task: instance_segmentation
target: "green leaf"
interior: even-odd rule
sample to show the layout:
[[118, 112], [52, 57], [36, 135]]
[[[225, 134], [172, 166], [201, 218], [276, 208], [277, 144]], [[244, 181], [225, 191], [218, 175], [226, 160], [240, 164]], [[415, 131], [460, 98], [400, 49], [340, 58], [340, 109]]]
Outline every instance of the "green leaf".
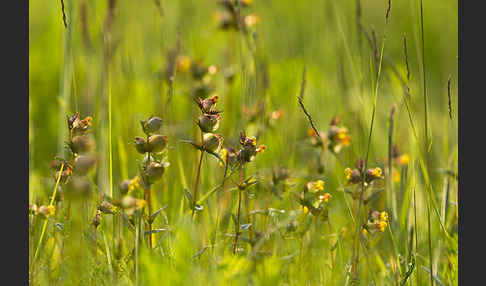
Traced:
[[413, 255], [411, 257], [411, 262], [409, 264], [409, 268], [405, 274], [403, 276], [402, 280], [400, 284], [401, 286], [405, 285], [408, 279], [411, 275], [415, 267], [415, 259]]
[[163, 207], [159, 209], [151, 215], [149, 219], [149, 223], [153, 223], [158, 215], [166, 208], [167, 208], [167, 205], [163, 206]]

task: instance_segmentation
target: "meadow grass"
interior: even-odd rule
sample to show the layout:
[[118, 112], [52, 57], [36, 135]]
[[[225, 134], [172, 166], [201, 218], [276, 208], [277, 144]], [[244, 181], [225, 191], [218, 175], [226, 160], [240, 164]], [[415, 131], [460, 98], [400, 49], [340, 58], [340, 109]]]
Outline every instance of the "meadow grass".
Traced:
[[[457, 3], [453, 1], [368, 1], [356, 0], [334, 1], [228, 1], [229, 9], [215, 1], [79, 1], [67, 0], [44, 3], [29, 0], [29, 279], [31, 285], [219, 285], [454, 285], [458, 284], [458, 192], [457, 81]], [[88, 130], [77, 134], [95, 140], [89, 153], [73, 152], [73, 134], [66, 119], [79, 112], [79, 121], [90, 116]], [[140, 152], [134, 138], [141, 135], [147, 142], [156, 134], [164, 134], [170, 140], [162, 152]], [[213, 131], [202, 131], [200, 115], [220, 113], [221, 119]], [[155, 115], [163, 120], [156, 132], [145, 132], [139, 123]], [[95, 156], [96, 165], [79, 175], [82, 156]], [[204, 109], [194, 101], [218, 95], [216, 103]], [[164, 174], [156, 180], [158, 173], [147, 174], [149, 164], [162, 164]], [[222, 147], [207, 146], [213, 132], [223, 137]], [[53, 166], [50, 162], [57, 156], [66, 159]], [[81, 180], [90, 186], [86, 194], [81, 184]]]

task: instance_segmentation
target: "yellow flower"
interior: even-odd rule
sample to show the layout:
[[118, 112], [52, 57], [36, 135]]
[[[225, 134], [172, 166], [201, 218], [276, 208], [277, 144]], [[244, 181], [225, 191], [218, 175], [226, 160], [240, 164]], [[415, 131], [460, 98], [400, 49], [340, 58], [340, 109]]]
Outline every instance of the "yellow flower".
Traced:
[[219, 162], [219, 165], [222, 166], [227, 163], [227, 157], [228, 153], [227, 149], [222, 149], [221, 154], [221, 156], [224, 162], [224, 164], [221, 162]]
[[314, 193], [319, 191], [323, 191], [324, 189], [324, 182], [321, 180], [316, 180], [318, 181], [309, 182], [307, 185], [308, 190]]
[[400, 165], [406, 165], [408, 164], [410, 160], [410, 156], [408, 154], [404, 154], [398, 157], [398, 161]]
[[257, 153], [263, 153], [266, 148], [266, 146], [264, 145], [259, 145], [256, 150]]
[[362, 230], [362, 234], [366, 236], [368, 235], [368, 231], [364, 228]]
[[208, 70], [209, 74], [213, 75], [213, 74], [217, 73], [219, 69], [218, 68], [218, 67], [214, 65], [210, 65], [212, 66], [209, 66]]
[[47, 216], [51, 216], [55, 214], [55, 207], [51, 205], [50, 204], [47, 208]]
[[326, 203], [328, 202], [331, 197], [332, 199], [332, 195], [328, 193], [324, 193], [326, 194], [319, 196], [319, 198], [320, 200], [325, 202]]
[[176, 67], [178, 72], [184, 72], [188, 70], [190, 68], [191, 62], [190, 58], [186, 56], [182, 56], [177, 59]]
[[251, 142], [253, 146], [256, 146], [256, 139], [253, 135], [252, 137], [250, 137]]
[[381, 177], [382, 173], [382, 172], [381, 168], [377, 167], [375, 168], [374, 168], [372, 172], [373, 176], [377, 177]]
[[280, 119], [284, 114], [284, 111], [282, 110], [276, 110], [272, 112], [271, 115], [271, 119], [276, 120]]
[[350, 168], [346, 168], [344, 171], [346, 176], [346, 180], [348, 180], [348, 182], [351, 178], [352, 170]]
[[383, 221], [379, 221], [381, 222], [378, 222], [377, 227], [381, 232], [385, 232], [384, 231], [387, 226], [387, 222]]
[[303, 212], [304, 214], [308, 214], [309, 213], [309, 209], [305, 206], [303, 206]]
[[386, 211], [384, 211], [380, 213], [380, 221], [382, 221], [387, 222], [388, 220], [388, 215]]
[[400, 182], [401, 178], [400, 173], [398, 172], [394, 172], [393, 179], [394, 177], [394, 182], [398, 182], [396, 183]]
[[245, 16], [244, 19], [245, 24], [247, 27], [251, 27], [255, 25], [260, 21], [260, 17], [254, 14], [252, 14]]
[[145, 207], [146, 203], [146, 201], [144, 200], [138, 200], [136, 204], [137, 208], [140, 209], [144, 207]]
[[133, 178], [130, 182], [128, 189], [128, 191], [132, 191], [138, 187], [140, 186], [139, 183], [139, 177], [137, 176]]

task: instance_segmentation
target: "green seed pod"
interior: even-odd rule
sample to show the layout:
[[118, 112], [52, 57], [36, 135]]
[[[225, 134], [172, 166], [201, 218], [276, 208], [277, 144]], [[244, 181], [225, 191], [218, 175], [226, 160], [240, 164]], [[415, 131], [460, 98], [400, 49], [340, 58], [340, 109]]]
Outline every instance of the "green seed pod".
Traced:
[[149, 183], [153, 183], [158, 180], [161, 179], [164, 172], [164, 167], [162, 164], [154, 162], [152, 162], [147, 166], [146, 170], [146, 174], [149, 181]]
[[94, 144], [93, 140], [86, 136], [75, 136], [71, 141], [69, 144], [70, 147], [72, 152], [76, 154], [81, 154], [86, 153], [92, 150], [94, 146]]
[[168, 138], [167, 136], [159, 135], [153, 135], [149, 137], [148, 148], [149, 151], [151, 152], [158, 153], [162, 151], [167, 147], [168, 143]]
[[159, 130], [162, 124], [162, 119], [159, 117], [150, 117], [149, 119], [145, 121], [141, 121], [142, 128], [145, 134], [149, 135]]
[[86, 175], [95, 165], [97, 160], [95, 156], [91, 155], [81, 155], [77, 157], [76, 158], [74, 164], [74, 170], [77, 175]]
[[219, 123], [222, 117], [218, 114], [210, 115], [212, 114], [203, 114], [199, 116], [197, 124], [198, 124], [202, 132], [207, 133], [211, 133], [217, 130], [219, 126]]
[[148, 152], [148, 145], [145, 139], [141, 137], [135, 137], [134, 141], [135, 143], [135, 147], [138, 152], [142, 154]]
[[220, 148], [223, 142], [223, 138], [221, 135], [217, 134], [210, 133], [206, 133], [203, 137], [203, 147], [206, 151], [207, 150], [214, 152], [217, 152]]

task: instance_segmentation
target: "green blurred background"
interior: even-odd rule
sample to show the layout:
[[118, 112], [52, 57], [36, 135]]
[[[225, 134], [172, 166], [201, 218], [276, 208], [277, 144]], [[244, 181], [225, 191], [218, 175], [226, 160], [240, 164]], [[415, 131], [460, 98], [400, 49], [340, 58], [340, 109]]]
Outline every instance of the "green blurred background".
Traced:
[[[132, 143], [133, 138], [142, 134], [139, 122], [152, 114], [164, 119], [163, 132], [170, 137], [169, 159], [171, 165], [162, 181], [154, 186], [155, 206], [168, 205], [166, 211], [170, 220], [178, 220], [184, 188], [192, 189], [198, 153], [188, 145], [177, 143], [181, 139], [196, 138], [196, 108], [190, 96], [191, 82], [186, 76], [175, 77], [173, 97], [170, 106], [166, 105], [168, 86], [160, 75], [166, 63], [166, 52], [180, 40], [181, 54], [221, 68], [236, 67], [235, 82], [231, 85], [226, 84], [220, 71], [213, 79], [220, 98], [218, 105], [224, 110], [220, 131], [225, 139], [225, 146], [235, 145], [243, 128], [252, 136], [257, 127], [247, 123], [242, 107], [254, 104], [264, 97], [269, 111], [284, 110], [284, 116], [258, 137], [258, 142], [267, 146], [267, 151], [248, 167], [247, 174], [258, 173], [268, 181], [273, 167], [288, 167], [299, 180], [325, 179], [326, 189], [336, 198], [330, 216], [334, 217], [336, 226], [347, 225], [352, 228], [342, 195], [343, 169], [365, 155], [372, 109], [373, 53], [367, 39], [358, 33], [357, 18], [357, 0], [330, 1], [255, 0], [245, 12], [258, 14], [260, 21], [252, 31], [255, 49], [254, 58], [238, 32], [219, 30], [212, 13], [221, 9], [216, 1], [160, 0], [161, 10], [157, 9], [156, 1], [117, 1], [112, 29], [113, 57], [109, 67], [109, 81], [103, 86], [103, 29], [107, 11], [107, 1], [84, 0], [80, 1], [65, 0], [68, 28], [63, 25], [60, 1], [29, 1], [29, 95], [30, 201], [45, 200], [55, 186], [48, 164], [57, 154], [61, 154], [67, 137], [66, 116], [78, 111], [83, 116], [94, 116], [93, 132], [97, 140], [97, 151], [100, 161], [96, 175], [97, 193], [109, 193], [108, 158], [108, 108], [106, 95], [110, 86], [112, 101], [113, 185], [137, 174], [137, 160], [141, 160]], [[401, 151], [411, 154], [414, 164], [417, 155], [403, 98], [402, 86], [390, 63], [402, 77], [406, 77], [402, 37], [406, 34], [411, 75], [411, 104], [419, 134], [422, 139], [424, 115], [421, 74], [420, 1], [392, 1], [389, 24], [385, 25], [386, 0], [361, 0], [361, 22], [368, 35], [374, 28], [379, 48], [385, 33], [384, 58], [370, 158], [370, 166], [383, 166], [387, 155], [388, 114], [393, 103], [397, 104], [394, 139]], [[442, 200], [445, 181], [438, 169], [457, 169], [457, 118], [450, 119], [448, 113], [447, 81], [450, 75], [453, 80], [452, 107], [457, 108], [458, 30], [457, 1], [424, 0], [425, 59], [431, 145], [429, 150], [429, 168], [437, 200]], [[299, 107], [297, 100], [304, 65], [307, 69], [306, 105], [320, 129], [325, 130], [333, 116], [340, 114], [352, 137], [352, 145], [341, 153], [344, 167], [331, 155], [326, 156], [326, 168], [323, 176], [315, 173], [315, 152], [307, 142], [308, 123]], [[222, 172], [214, 158], [205, 157], [200, 192], [204, 194], [221, 181]], [[289, 197], [281, 202], [262, 187], [255, 194], [254, 208], [262, 207], [266, 200], [274, 208], [297, 209], [299, 205]], [[433, 227], [434, 240], [440, 244], [441, 234], [436, 220]], [[420, 222], [425, 223], [425, 205], [419, 203]], [[436, 259], [440, 272], [446, 269], [438, 253]], [[198, 266], [206, 272], [204, 277], [212, 277], [211, 267]], [[146, 273], [149, 281], [156, 281], [158, 273]], [[182, 275], [172, 285], [189, 283]], [[206, 211], [200, 221], [208, 223], [212, 220]], [[211, 212], [210, 205], [218, 203], [214, 196], [205, 207]], [[179, 238], [180, 250], [187, 248], [184, 240]], [[278, 264], [274, 256], [263, 263]], [[424, 191], [420, 180], [417, 188], [421, 195]], [[415, 163], [411, 168], [420, 173], [419, 166]], [[179, 235], [188, 229], [181, 224]], [[195, 270], [195, 265], [179, 272]], [[424, 230], [420, 240], [425, 243]], [[261, 284], [274, 285], [271, 280]]]

